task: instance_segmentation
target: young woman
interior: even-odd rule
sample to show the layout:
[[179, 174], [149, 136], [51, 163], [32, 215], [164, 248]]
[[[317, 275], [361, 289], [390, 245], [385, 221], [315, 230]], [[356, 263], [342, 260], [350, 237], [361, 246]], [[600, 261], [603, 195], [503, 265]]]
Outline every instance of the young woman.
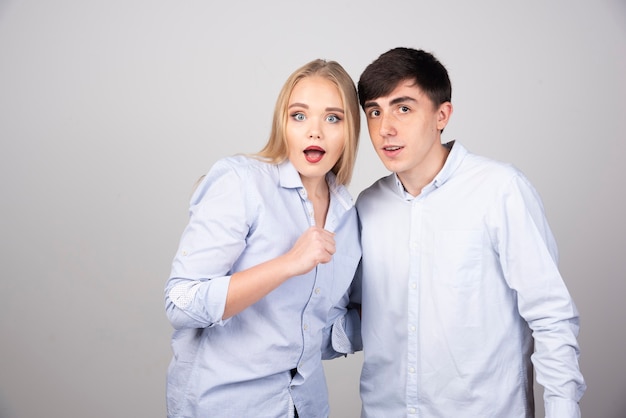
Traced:
[[191, 198], [189, 223], [184, 231], [165, 291], [166, 313], [175, 330], [172, 338], [173, 358], [168, 371], [167, 404], [169, 417], [328, 417], [329, 409], [322, 360], [352, 353], [361, 348], [358, 313], [350, 304], [350, 285], [361, 255], [356, 214], [351, 197], [345, 187], [350, 181], [355, 160], [360, 127], [358, 99], [353, 81], [343, 68], [334, 61], [315, 60], [295, 71], [287, 80], [278, 97], [269, 141], [257, 155], [228, 157], [218, 161], [200, 183]]

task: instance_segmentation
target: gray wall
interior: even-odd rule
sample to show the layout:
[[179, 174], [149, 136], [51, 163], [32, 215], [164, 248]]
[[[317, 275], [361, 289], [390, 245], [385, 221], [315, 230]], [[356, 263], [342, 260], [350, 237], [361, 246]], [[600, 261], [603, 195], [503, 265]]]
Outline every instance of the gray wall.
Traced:
[[[193, 182], [221, 156], [259, 150], [268, 135], [274, 102], [282, 82], [294, 68], [316, 57], [339, 60], [356, 80], [369, 61], [393, 46], [411, 46], [433, 51], [451, 71], [455, 112], [443, 139], [459, 139], [472, 151], [514, 163], [528, 175], [541, 194], [560, 248], [562, 272], [581, 312], [581, 365], [589, 386], [581, 405], [585, 417], [619, 418], [626, 415], [626, 363], [622, 354], [626, 341], [625, 221], [626, 43], [626, 7], [623, 0], [487, 1], [279, 1], [241, 2], [122, 0], [0, 0], [0, 222], [2, 279], [0, 283], [0, 417], [164, 417], [164, 375], [170, 356], [170, 328], [163, 311], [163, 288], [177, 243], [187, 218], [187, 204]], [[358, 378], [361, 355], [326, 363], [330, 383], [333, 417], [348, 418], [358, 416]], [[354, 195], [386, 172], [373, 152], [364, 129], [352, 191]]]

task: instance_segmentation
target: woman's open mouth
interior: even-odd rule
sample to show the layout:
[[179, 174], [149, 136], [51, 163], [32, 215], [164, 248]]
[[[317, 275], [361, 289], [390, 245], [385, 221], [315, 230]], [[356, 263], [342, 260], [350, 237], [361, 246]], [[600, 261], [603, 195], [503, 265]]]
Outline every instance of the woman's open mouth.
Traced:
[[316, 163], [320, 161], [323, 157], [325, 153], [325, 150], [320, 147], [316, 146], [310, 146], [305, 149], [304, 152], [306, 160], [310, 163]]

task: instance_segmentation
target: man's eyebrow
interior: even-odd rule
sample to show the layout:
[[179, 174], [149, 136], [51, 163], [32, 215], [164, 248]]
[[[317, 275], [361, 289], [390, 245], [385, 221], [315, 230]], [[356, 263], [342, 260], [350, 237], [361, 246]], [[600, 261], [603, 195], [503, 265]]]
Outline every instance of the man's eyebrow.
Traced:
[[404, 102], [417, 102], [417, 100], [409, 96], [400, 96], [402, 97], [395, 98], [390, 101], [390, 105], [393, 105]]
[[[417, 102], [417, 100], [412, 97], [408, 96], [402, 96], [392, 99], [389, 103], [390, 105], [394, 105], [405, 102]], [[369, 101], [364, 104], [364, 109], [374, 107], [379, 107], [379, 104], [375, 101]]]

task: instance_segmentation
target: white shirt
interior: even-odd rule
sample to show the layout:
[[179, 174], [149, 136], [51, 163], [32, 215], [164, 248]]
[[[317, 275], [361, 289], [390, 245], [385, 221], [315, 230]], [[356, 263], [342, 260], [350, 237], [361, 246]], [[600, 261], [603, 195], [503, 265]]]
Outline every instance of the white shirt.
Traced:
[[395, 174], [381, 179], [361, 193], [356, 203], [362, 227], [362, 334], [364, 350], [364, 364], [361, 377], [362, 417], [372, 418], [403, 417], [493, 417], [502, 418], [533, 417], [533, 364], [540, 384], [545, 387], [546, 417], [580, 417], [578, 403], [586, 387], [578, 365], [578, 313], [558, 270], [556, 244], [545, 217], [540, 197], [523, 174], [511, 166], [468, 153], [460, 143], [455, 143], [444, 166], [432, 182], [415, 198], [406, 193]]
[[[221, 159], [212, 168], [191, 198], [189, 223], [182, 236], [165, 289], [166, 314], [176, 330], [172, 338], [173, 357], [168, 371], [167, 384], [168, 417], [289, 417], [295, 405], [301, 417], [326, 418], [329, 414], [328, 396], [321, 359], [337, 357], [361, 348], [357, 310], [348, 310], [350, 284], [361, 255], [356, 211], [346, 188], [335, 183], [335, 177], [331, 172], [326, 177], [330, 191], [330, 203], [324, 228], [335, 233], [336, 252], [330, 262], [319, 265], [309, 273], [289, 279], [256, 303], [226, 321], [222, 319], [230, 277], [234, 273], [286, 253], [303, 232], [315, 223], [313, 209], [297, 170], [287, 161], [277, 166], [243, 156]], [[291, 369], [298, 369], [292, 378]]]

